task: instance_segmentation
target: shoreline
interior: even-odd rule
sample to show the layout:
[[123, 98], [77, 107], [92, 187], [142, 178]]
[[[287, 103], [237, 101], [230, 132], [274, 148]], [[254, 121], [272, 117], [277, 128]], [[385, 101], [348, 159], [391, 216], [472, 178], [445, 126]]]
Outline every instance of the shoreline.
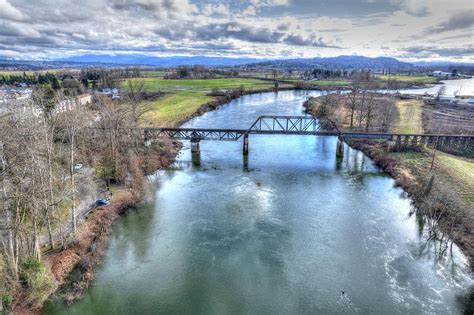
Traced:
[[[468, 241], [472, 236], [467, 234], [463, 229], [452, 229], [449, 224], [450, 215], [457, 210], [453, 207], [444, 214], [436, 209], [432, 212], [432, 208], [428, 201], [429, 193], [425, 194], [426, 188], [429, 184], [430, 179], [426, 177], [422, 178], [419, 174], [416, 174], [401, 162], [385, 154], [386, 146], [384, 143], [367, 140], [358, 140], [354, 139], [345, 141], [348, 146], [352, 148], [360, 151], [366, 155], [379, 167], [393, 178], [396, 186], [401, 187], [408, 195], [411, 199], [417, 211], [420, 211], [422, 215], [430, 219], [437, 219], [437, 225], [434, 227], [447, 234], [450, 240], [458, 246], [466, 257], [468, 261], [470, 271], [474, 274], [474, 245]], [[440, 217], [433, 217], [429, 214], [435, 215]]]

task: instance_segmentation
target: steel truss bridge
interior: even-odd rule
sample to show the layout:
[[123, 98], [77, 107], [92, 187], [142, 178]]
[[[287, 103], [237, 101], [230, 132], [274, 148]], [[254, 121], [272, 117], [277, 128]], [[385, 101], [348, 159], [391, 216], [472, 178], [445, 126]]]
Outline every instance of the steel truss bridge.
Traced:
[[199, 152], [199, 141], [204, 140], [237, 141], [243, 137], [243, 148], [244, 154], [248, 154], [249, 135], [263, 134], [264, 135], [304, 135], [327, 136], [337, 136], [341, 143], [346, 139], [358, 139], [387, 140], [391, 142], [395, 145], [431, 145], [435, 144], [441, 146], [450, 145], [454, 145], [465, 148], [474, 145], [474, 135], [420, 134], [410, 134], [388, 133], [365, 132], [347, 131], [340, 130], [333, 122], [328, 119], [320, 119], [309, 116], [261, 116], [247, 129], [209, 128], [129, 128], [120, 129], [122, 132], [134, 137], [138, 136], [143, 139], [146, 146], [155, 140], [162, 138], [166, 138], [191, 141], [191, 150], [194, 152]]
[[183, 140], [210, 140], [237, 141], [243, 136], [253, 134], [271, 134], [331, 136], [338, 136], [347, 139], [380, 139], [392, 141], [399, 139], [404, 141], [409, 140], [409, 144], [414, 141], [427, 143], [438, 138], [443, 141], [456, 140], [465, 141], [474, 140], [474, 135], [422, 134], [361, 132], [351, 131], [340, 131], [333, 122], [327, 119], [320, 119], [309, 116], [261, 116], [247, 129], [207, 128], [139, 128], [143, 133], [145, 140], [150, 140], [160, 138], [169, 138]]

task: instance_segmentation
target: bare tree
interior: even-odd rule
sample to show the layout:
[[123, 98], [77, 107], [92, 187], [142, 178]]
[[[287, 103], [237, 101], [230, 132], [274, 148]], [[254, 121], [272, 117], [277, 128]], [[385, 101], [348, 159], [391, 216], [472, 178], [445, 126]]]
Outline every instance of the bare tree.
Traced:
[[71, 189], [71, 222], [73, 231], [75, 234], [77, 229], [76, 214], [76, 195], [75, 172], [77, 139], [81, 132], [87, 125], [87, 112], [81, 107], [77, 107], [72, 110], [63, 113], [59, 116], [60, 125], [59, 127], [63, 132], [67, 138], [69, 154], [69, 174]]
[[134, 80], [130, 79], [126, 81], [126, 82], [123, 94], [124, 101], [130, 106], [133, 120], [136, 126], [139, 124], [139, 120], [142, 116], [151, 109], [143, 102], [145, 94], [145, 85], [143, 80]]
[[350, 122], [349, 127], [353, 127], [354, 123], [355, 114], [358, 106], [358, 99], [359, 87], [355, 85], [351, 88], [351, 91], [348, 95], [347, 101], [345, 104], [349, 112]]

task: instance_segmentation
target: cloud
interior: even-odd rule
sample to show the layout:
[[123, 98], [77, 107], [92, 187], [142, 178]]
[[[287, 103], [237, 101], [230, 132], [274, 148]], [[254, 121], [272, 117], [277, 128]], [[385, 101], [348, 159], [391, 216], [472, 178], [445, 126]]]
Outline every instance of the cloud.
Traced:
[[[438, 24], [427, 29], [427, 33], [431, 34], [444, 32], [470, 28], [474, 26], [474, 10], [467, 10], [469, 11], [460, 12], [453, 15], [446, 21]], [[472, 33], [472, 28], [471, 31]]]
[[398, 2], [402, 10], [411, 15], [419, 17], [424, 17], [430, 14], [430, 10], [427, 1], [417, 0], [394, 0], [395, 4], [396, 3]]
[[110, 0], [109, 4], [112, 9], [126, 11], [142, 11], [152, 13], [154, 17], [161, 19], [182, 19], [189, 15], [197, 12], [197, 7], [186, 0]]
[[[15, 52], [25, 58], [40, 58], [85, 53], [120, 51], [125, 52], [143, 52], [153, 54], [195, 54], [264, 57], [278, 57], [282, 52], [296, 56], [334, 55], [355, 53], [373, 56], [394, 53], [405, 54], [404, 58], [421, 55], [442, 56], [449, 57], [457, 52], [459, 57], [469, 58], [465, 51], [471, 47], [458, 47], [458, 42], [465, 43], [472, 32], [474, 18], [471, 0], [438, 0], [327, 0], [324, 5], [311, 0], [249, 0], [229, 1], [207, 0], [83, 0], [79, 1], [61, 0], [0, 0], [0, 55]], [[406, 51], [404, 47], [420, 47], [424, 44], [423, 49], [417, 52], [413, 49]], [[422, 42], [428, 37], [430, 42]]]
[[230, 15], [230, 11], [228, 6], [222, 3], [218, 3], [216, 4], [209, 4], [205, 5], [202, 11], [203, 14], [207, 16], [228, 16]]
[[0, 19], [20, 20], [24, 19], [25, 16], [23, 12], [22, 12], [16, 8], [6, 0], [0, 0]]
[[0, 36], [11, 36], [18, 37], [16, 36], [31, 37], [39, 37], [40, 33], [32, 28], [30, 27], [25, 27], [16, 23], [4, 22], [0, 22]]
[[409, 54], [413, 55], [414, 53], [418, 57], [427, 57], [434, 56], [449, 57], [470, 56], [474, 50], [473, 44], [468, 46], [460, 47], [449, 47], [427, 46], [413, 46], [405, 48], [404, 51]]
[[266, 7], [283, 6], [287, 6], [290, 4], [290, 0], [251, 0], [252, 5], [256, 7]]
[[257, 14], [255, 6], [251, 5], [249, 5], [246, 9], [242, 11], [241, 15], [246, 16], [255, 16]]
[[332, 45], [329, 44], [324, 41], [322, 37], [318, 37], [314, 34], [310, 34], [308, 37], [304, 37], [300, 35], [288, 34], [283, 40], [283, 42], [290, 45], [299, 46], [305, 46], [322, 47], [341, 48], [336, 46]]

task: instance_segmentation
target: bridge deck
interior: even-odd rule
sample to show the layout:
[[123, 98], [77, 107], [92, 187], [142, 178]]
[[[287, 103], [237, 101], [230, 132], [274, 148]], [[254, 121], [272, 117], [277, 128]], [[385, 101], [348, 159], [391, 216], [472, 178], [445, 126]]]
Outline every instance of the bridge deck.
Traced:
[[120, 128], [120, 132], [135, 136], [140, 135], [144, 136], [145, 141], [160, 138], [169, 138], [183, 140], [209, 140], [236, 141], [251, 134], [276, 135], [302, 135], [325, 136], [338, 136], [349, 139], [382, 139], [399, 142], [403, 138], [406, 144], [410, 138], [412, 143], [423, 142], [432, 142], [436, 139], [446, 140], [448, 142], [452, 140], [462, 142], [469, 145], [474, 141], [474, 135], [424, 134], [391, 133], [369, 132], [342, 131], [331, 121], [327, 119], [318, 119], [311, 116], [261, 116], [247, 129], [217, 128], [194, 128], [190, 127], [184, 128]]
[[325, 136], [341, 136], [347, 138], [374, 139], [387, 139], [391, 140], [397, 137], [432, 137], [465, 139], [474, 138], [474, 135], [439, 134], [419, 134], [397, 133], [379, 133], [342, 131], [306, 130], [258, 130], [236, 129], [202, 128], [143, 128], [142, 130], [147, 133], [149, 138], [163, 137], [167, 137], [184, 140], [196, 139], [207, 140], [239, 140], [245, 134], [280, 135], [302, 135]]

